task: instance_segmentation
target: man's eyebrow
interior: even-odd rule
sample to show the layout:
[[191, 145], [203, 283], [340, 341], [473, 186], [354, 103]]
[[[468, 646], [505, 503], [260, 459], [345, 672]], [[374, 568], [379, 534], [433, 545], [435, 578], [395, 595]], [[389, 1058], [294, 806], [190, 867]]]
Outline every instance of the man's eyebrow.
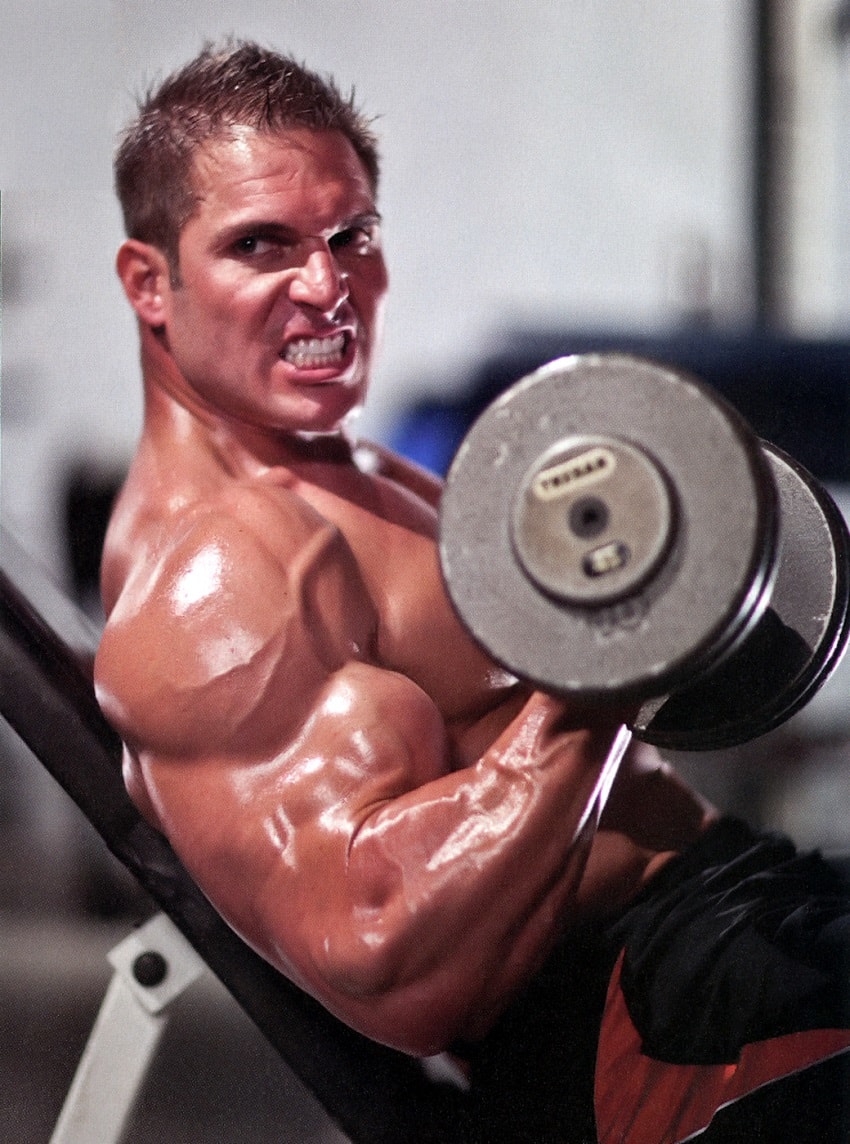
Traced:
[[373, 225], [379, 225], [382, 221], [382, 215], [376, 210], [369, 210], [355, 215], [343, 221], [337, 229], [344, 230]]

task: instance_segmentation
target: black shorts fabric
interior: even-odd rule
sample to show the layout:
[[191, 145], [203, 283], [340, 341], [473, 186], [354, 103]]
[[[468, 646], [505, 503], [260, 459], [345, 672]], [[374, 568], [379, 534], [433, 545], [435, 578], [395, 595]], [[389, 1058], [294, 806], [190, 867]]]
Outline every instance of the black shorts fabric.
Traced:
[[690, 1139], [697, 1144], [849, 1144], [850, 1132], [850, 886], [819, 855], [802, 855], [782, 836], [758, 835], [736, 819], [724, 819], [683, 855], [671, 862], [605, 932], [570, 934], [525, 995], [512, 1008], [473, 1060], [472, 1091], [480, 1140], [564, 1144], [671, 1144]]
[[723, 819], [690, 851], [668, 864], [609, 932], [616, 946], [625, 950], [622, 977], [623, 994], [649, 1054], [671, 1062], [712, 1064], [733, 1062], [744, 1044], [800, 1030], [850, 1025], [850, 886], [817, 854], [800, 855], [783, 835], [757, 835], [740, 820]]
[[847, 1082], [850, 1041], [850, 897], [847, 883], [817, 854], [800, 855], [784, 836], [754, 834], [744, 823], [728, 818], [713, 828], [694, 848], [668, 865], [609, 931], [614, 946], [623, 949], [609, 985], [597, 1052], [595, 1105], [599, 1140], [645, 1144], [684, 1141], [810, 1141], [822, 1144], [850, 1141]]

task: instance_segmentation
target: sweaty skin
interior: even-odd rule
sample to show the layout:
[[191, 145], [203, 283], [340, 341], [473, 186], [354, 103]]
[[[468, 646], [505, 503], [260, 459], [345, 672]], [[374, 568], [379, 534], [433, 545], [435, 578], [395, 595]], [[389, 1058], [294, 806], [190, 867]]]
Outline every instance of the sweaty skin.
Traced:
[[153, 248], [128, 240], [118, 257], [119, 274], [139, 318], [146, 403], [143, 436], [109, 530], [103, 564], [103, 591], [108, 620], [95, 668], [99, 701], [124, 740], [126, 785], [144, 815], [166, 834], [196, 880], [229, 923], [271, 963], [364, 1034], [414, 1054], [430, 1054], [483, 1035], [572, 919], [616, 910], [671, 855], [694, 839], [714, 813], [648, 749], [629, 743], [621, 725], [631, 711], [581, 713], [522, 685], [487, 659], [458, 624], [442, 587], [435, 542], [439, 482], [384, 450], [350, 444], [343, 421], [364, 397], [386, 283], [371, 192], [358, 158], [341, 134], [299, 130], [280, 137], [238, 132], [207, 146], [194, 167], [201, 205], [180, 234], [180, 283], [170, 283], [165, 259]]

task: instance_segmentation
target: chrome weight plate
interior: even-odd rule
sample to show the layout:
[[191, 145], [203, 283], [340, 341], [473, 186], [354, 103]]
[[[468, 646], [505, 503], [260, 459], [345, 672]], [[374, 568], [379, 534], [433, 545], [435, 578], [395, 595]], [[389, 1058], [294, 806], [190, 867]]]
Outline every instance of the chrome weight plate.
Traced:
[[717, 662], [753, 628], [767, 604], [774, 569], [776, 493], [764, 453], [743, 420], [718, 397], [680, 372], [629, 355], [603, 354], [560, 358], [518, 382], [484, 412], [468, 432], [449, 471], [441, 507], [440, 555], [446, 587], [460, 618], [478, 643], [507, 670], [550, 692], [601, 701], [662, 695]]
[[779, 553], [776, 577], [768, 606], [757, 625], [737, 649], [709, 672], [659, 704], [649, 704], [639, 716], [634, 730], [640, 738], [669, 749], [697, 751], [733, 747], [773, 730], [807, 704], [840, 662], [850, 635], [850, 540], [844, 519], [828, 494], [803, 467], [772, 445], [763, 444], [779, 494]]

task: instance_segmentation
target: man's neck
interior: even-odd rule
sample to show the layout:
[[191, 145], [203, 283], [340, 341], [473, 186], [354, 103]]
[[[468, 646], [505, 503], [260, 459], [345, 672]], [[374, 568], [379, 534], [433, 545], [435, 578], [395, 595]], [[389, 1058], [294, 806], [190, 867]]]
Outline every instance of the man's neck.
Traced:
[[354, 445], [348, 435], [341, 429], [330, 433], [300, 434], [256, 427], [210, 409], [193, 392], [159, 335], [149, 327], [140, 324], [141, 362], [145, 395], [145, 432], [158, 436], [166, 425], [172, 440], [191, 435], [206, 441], [209, 446], [227, 457], [229, 466], [249, 472], [310, 461], [351, 462]]

